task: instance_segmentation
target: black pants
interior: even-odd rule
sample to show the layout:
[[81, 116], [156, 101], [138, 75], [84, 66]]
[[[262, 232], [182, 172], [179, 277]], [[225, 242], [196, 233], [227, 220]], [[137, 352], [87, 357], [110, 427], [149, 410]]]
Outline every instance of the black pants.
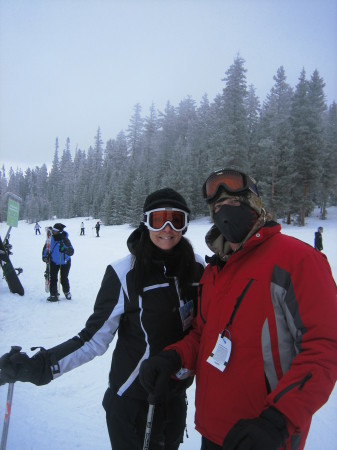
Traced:
[[61, 266], [61, 280], [62, 289], [64, 293], [68, 293], [70, 291], [70, 287], [68, 277], [71, 265], [71, 261], [70, 261], [66, 264], [61, 265], [57, 265], [52, 262], [50, 264], [50, 294], [53, 295], [57, 295], [57, 285], [58, 273]]
[[[143, 449], [144, 439], [148, 409], [148, 402], [114, 394], [110, 388], [106, 392], [103, 401], [103, 406], [106, 412], [106, 416], [107, 424], [112, 450], [122, 450], [126, 449], [139, 450]], [[181, 442], [183, 442], [184, 431], [186, 426], [186, 417], [187, 409], [185, 392], [170, 399], [163, 405], [158, 403], [155, 407], [150, 440], [150, 450], [177, 450]]]
[[223, 447], [216, 444], [210, 441], [204, 437], [202, 437], [202, 443], [201, 450], [222, 450], [223, 448]]

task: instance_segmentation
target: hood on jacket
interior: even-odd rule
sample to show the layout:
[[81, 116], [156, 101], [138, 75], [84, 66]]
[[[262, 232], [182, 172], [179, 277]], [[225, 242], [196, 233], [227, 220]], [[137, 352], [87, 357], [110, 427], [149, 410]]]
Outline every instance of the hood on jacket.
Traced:
[[127, 245], [128, 249], [132, 255], [135, 255], [135, 249], [140, 240], [141, 237], [143, 232], [147, 232], [147, 231], [145, 224], [143, 228], [143, 224], [139, 224], [141, 225], [131, 233], [127, 240]]

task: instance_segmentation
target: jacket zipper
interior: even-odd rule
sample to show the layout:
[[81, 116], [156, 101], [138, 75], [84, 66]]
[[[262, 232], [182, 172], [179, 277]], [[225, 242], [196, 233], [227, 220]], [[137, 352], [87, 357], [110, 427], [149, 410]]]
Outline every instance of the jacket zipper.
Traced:
[[298, 386], [299, 386], [299, 390], [302, 390], [306, 382], [312, 378], [312, 373], [308, 373], [301, 381], [294, 383], [290, 385], [286, 388], [278, 393], [274, 398], [273, 402], [276, 403], [286, 394], [297, 387]]
[[179, 285], [178, 280], [178, 279], [175, 275], [174, 280], [175, 286], [178, 298], [179, 304], [180, 307], [184, 305], [184, 301], [181, 298], [181, 294]]
[[204, 317], [203, 318], [202, 309], [202, 295], [203, 285], [199, 284], [198, 291], [198, 298], [199, 310], [200, 318], [205, 325], [206, 323], [206, 321]]

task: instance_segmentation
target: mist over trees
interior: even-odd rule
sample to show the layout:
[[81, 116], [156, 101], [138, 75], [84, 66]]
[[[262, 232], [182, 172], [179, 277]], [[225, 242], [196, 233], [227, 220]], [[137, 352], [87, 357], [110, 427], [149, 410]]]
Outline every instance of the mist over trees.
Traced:
[[3, 199], [8, 190], [24, 199], [20, 209], [20, 218], [30, 221], [89, 216], [100, 219], [107, 225], [130, 224], [136, 227], [142, 218], [141, 212], [146, 195], [156, 189], [169, 186], [183, 194], [192, 210], [192, 218], [207, 215], [208, 210], [201, 195], [201, 186], [210, 172], [223, 167], [235, 168], [247, 172], [257, 180], [264, 206], [277, 219], [292, 220], [301, 225], [305, 225], [305, 218], [316, 205], [320, 207], [322, 219], [326, 218], [328, 205], [337, 205], [337, 107], [335, 101], [329, 106], [325, 103], [324, 89], [325, 85], [317, 70], [308, 78], [303, 68], [295, 88], [288, 84], [284, 67], [280, 67], [274, 77], [274, 83], [262, 105], [252, 85], [247, 85], [245, 62], [239, 54], [225, 73], [223, 91], [210, 102], [206, 93], [198, 106], [189, 95], [175, 107], [168, 101], [164, 111], [157, 111], [154, 104], [143, 118], [141, 105], [136, 103], [128, 128], [104, 144], [99, 126], [92, 145], [86, 150], [77, 148], [72, 156], [70, 137], [62, 149], [56, 137], [53, 161], [49, 173], [46, 164], [25, 171], [2, 168], [0, 172], [0, 202], [1, 220], [6, 220], [7, 204]]

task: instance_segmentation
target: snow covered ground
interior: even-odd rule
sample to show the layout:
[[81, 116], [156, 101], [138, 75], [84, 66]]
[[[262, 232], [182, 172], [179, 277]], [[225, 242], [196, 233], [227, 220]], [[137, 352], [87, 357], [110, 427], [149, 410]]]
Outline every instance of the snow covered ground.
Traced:
[[[18, 227], [11, 230], [11, 241], [13, 248], [12, 261], [15, 267], [21, 266], [24, 270], [20, 277], [26, 294], [22, 297], [10, 293], [5, 281], [0, 279], [0, 355], [8, 351], [12, 345], [19, 345], [30, 355], [36, 353], [29, 350], [33, 345], [48, 348], [76, 335], [83, 327], [87, 318], [90, 314], [106, 267], [109, 263], [127, 254], [126, 240], [133, 229], [126, 225], [121, 226], [101, 227], [100, 238], [95, 238], [94, 227], [97, 220], [75, 219], [57, 219], [65, 225], [75, 249], [70, 276], [71, 290], [74, 300], [68, 301], [62, 297], [59, 303], [47, 303], [44, 288], [44, 264], [41, 259], [41, 252], [45, 239], [44, 227], [53, 225], [55, 221], [41, 222], [42, 234], [35, 237], [34, 224], [20, 222]], [[114, 345], [111, 345], [106, 354], [43, 387], [37, 387], [28, 383], [15, 383], [14, 393], [7, 445], [7, 450], [108, 450], [110, 445], [105, 423], [105, 417], [101, 402], [107, 386], [111, 357]], [[305, 228], [283, 225], [283, 232], [296, 237], [312, 245], [314, 233], [319, 225], [324, 227], [323, 240], [324, 250], [330, 262], [335, 280], [337, 280], [337, 207], [329, 208], [328, 219], [324, 221], [319, 220], [317, 211], [309, 218]], [[337, 387], [335, 387], [328, 402], [315, 414], [305, 450], [337, 450]], [[210, 253], [204, 242], [204, 236], [210, 225], [208, 218], [192, 221], [186, 236], [191, 240], [196, 252], [203, 256]], [[180, 450], [196, 450], [200, 448], [200, 436], [194, 429], [194, 386], [189, 389], [188, 436]], [[4, 416], [8, 385], [0, 387], [0, 424]], [[4, 239], [8, 226], [4, 222], [0, 226], [0, 234]], [[80, 236], [80, 224], [84, 220], [86, 236]]]

